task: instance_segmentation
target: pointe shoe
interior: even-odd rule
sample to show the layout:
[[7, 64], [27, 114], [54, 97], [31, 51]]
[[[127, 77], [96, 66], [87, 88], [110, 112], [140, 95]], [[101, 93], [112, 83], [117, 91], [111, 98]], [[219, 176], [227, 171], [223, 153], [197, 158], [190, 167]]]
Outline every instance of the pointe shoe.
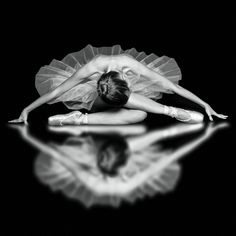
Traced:
[[[198, 112], [194, 111], [187, 110], [179, 108], [165, 106], [164, 109], [165, 110], [164, 113], [182, 122], [193, 124], [195, 123], [199, 123], [203, 122], [204, 115]], [[186, 114], [184, 115], [180, 114], [180, 112], [182, 113], [182, 112]], [[187, 117], [186, 118], [182, 117], [184, 116], [187, 115]], [[179, 110], [179, 114], [178, 112]]]
[[[84, 114], [79, 111], [73, 111], [73, 112], [63, 115], [57, 115], [49, 117], [48, 120], [49, 125], [56, 126], [62, 126], [63, 124], [74, 125], [79, 125], [87, 122], [84, 122]], [[86, 113], [86, 117], [87, 119], [87, 115]]]

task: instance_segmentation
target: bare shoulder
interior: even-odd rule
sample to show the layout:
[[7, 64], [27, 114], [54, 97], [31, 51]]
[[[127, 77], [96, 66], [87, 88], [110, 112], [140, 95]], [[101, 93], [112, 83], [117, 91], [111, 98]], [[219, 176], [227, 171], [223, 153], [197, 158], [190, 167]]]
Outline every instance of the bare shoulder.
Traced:
[[137, 61], [132, 57], [126, 54], [121, 54], [117, 55], [97, 55], [97, 56], [93, 58], [92, 63], [99, 69], [97, 70], [103, 71], [110, 67], [111, 68], [118, 68], [129, 67], [133, 68], [137, 66], [136, 65]]
[[120, 65], [121, 60], [122, 62], [122, 58], [123, 56], [121, 55], [98, 55], [94, 57], [91, 62], [100, 70], [103, 70], [107, 68], [108, 67], [115, 66], [116, 64], [116, 66]]
[[108, 56], [102, 55], [98, 55], [94, 57], [89, 63], [99, 71], [101, 72], [105, 70], [103, 69], [106, 68], [109, 61], [107, 57]]
[[119, 65], [122, 67], [128, 67], [132, 69], [137, 69], [137, 68], [139, 65], [137, 60], [130, 55], [128, 54], [120, 54], [118, 58]]
[[99, 66], [102, 65], [108, 64], [109, 63], [114, 60], [113, 56], [111, 55], [112, 56], [108, 55], [99, 55], [95, 56], [92, 60], [92, 62]]

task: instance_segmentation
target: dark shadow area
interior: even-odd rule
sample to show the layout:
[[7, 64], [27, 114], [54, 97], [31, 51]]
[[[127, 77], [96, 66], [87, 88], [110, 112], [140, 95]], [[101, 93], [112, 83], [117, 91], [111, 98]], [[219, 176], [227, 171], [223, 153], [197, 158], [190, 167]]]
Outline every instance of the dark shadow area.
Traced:
[[[40, 222], [47, 228], [57, 230], [58, 224], [74, 228], [78, 221], [84, 222], [87, 228], [90, 221], [96, 221], [98, 226], [101, 215], [108, 223], [122, 216], [122, 224], [130, 217], [134, 217], [140, 225], [142, 220], [136, 214], [146, 214], [157, 211], [159, 215], [154, 219], [151, 215], [147, 217], [149, 223], [154, 224], [157, 219], [162, 223], [162, 227], [167, 227], [170, 211], [177, 224], [180, 212], [185, 222], [191, 223], [188, 215], [201, 214], [201, 222], [206, 225], [210, 217], [217, 221], [216, 213], [226, 214], [230, 201], [215, 205], [215, 201], [221, 201], [230, 195], [231, 175], [229, 163], [226, 158], [225, 148], [229, 149], [232, 144], [224, 142], [224, 147], [218, 145], [230, 135], [231, 129], [229, 122], [205, 123], [190, 125], [176, 122], [160, 127], [149, 126], [144, 122], [139, 124], [120, 126], [67, 126], [61, 127], [39, 126], [9, 125], [5, 127], [7, 135], [4, 143], [8, 145], [1, 164], [8, 169], [1, 172], [2, 184], [5, 194], [1, 196], [5, 221], [19, 222], [24, 211], [24, 219], [34, 225]], [[226, 190], [220, 191], [219, 187]]]

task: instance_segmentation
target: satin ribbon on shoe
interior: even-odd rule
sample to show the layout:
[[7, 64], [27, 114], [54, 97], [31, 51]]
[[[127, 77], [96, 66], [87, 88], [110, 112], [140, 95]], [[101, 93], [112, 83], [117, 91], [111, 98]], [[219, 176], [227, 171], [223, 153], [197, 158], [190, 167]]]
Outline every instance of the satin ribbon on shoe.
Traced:
[[[48, 118], [48, 121], [49, 125], [60, 126], [62, 126], [64, 121], [64, 124], [79, 125], [84, 123], [88, 123], [88, 121], [87, 112], [85, 115], [83, 114], [79, 111], [74, 111], [68, 114], [62, 115], [56, 115]], [[68, 119], [71, 119], [69, 122]]]
[[82, 123], [84, 124], [88, 124], [88, 113], [85, 113], [83, 118], [84, 118]]
[[[202, 122], [204, 117], [203, 114], [202, 114], [198, 112], [188, 110], [172, 107], [171, 106], [169, 107], [164, 105], [164, 114], [168, 115], [182, 122], [191, 123], [198, 123]], [[181, 118], [179, 114], [178, 113], [178, 109], [182, 111], [187, 113], [189, 117], [185, 119]]]

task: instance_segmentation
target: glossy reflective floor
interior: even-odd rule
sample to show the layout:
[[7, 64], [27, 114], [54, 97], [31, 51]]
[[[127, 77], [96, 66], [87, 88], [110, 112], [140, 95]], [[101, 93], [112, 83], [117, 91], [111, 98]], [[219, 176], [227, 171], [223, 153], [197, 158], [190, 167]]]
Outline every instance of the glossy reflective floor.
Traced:
[[[41, 138], [32, 135], [28, 126], [20, 125], [9, 125], [9, 127], [18, 131], [22, 139], [37, 149], [39, 153], [35, 156], [34, 173], [40, 182], [50, 187], [52, 191], [61, 191], [67, 198], [71, 198], [81, 203], [86, 207], [91, 207], [95, 205], [102, 205], [114, 207], [119, 207], [123, 200], [134, 204], [139, 198], [145, 200], [146, 196], [153, 196], [160, 194], [167, 193], [174, 190], [178, 182], [181, 175], [181, 164], [179, 164], [179, 160], [186, 155], [192, 152], [220, 129], [228, 128], [229, 124], [225, 122], [217, 125], [209, 124], [205, 127], [203, 123], [194, 125], [176, 124], [165, 128], [148, 130], [145, 125], [103, 126], [82, 126], [48, 127], [48, 132], [52, 132], [55, 135], [64, 135], [65, 139], [61, 142], [53, 140], [46, 141]], [[173, 139], [168, 142], [175, 143], [182, 135], [188, 135], [190, 141], [182, 142], [177, 145], [162, 145], [165, 140]], [[201, 133], [196, 137], [191, 140], [194, 133]]]
[[162, 126], [151, 125], [146, 122], [132, 125], [116, 126], [77, 126], [51, 127], [46, 125], [39, 127], [33, 124], [28, 126], [20, 125], [6, 125], [7, 136], [4, 142], [8, 150], [2, 158], [3, 166], [2, 176], [4, 193], [2, 197], [2, 203], [9, 204], [9, 208], [4, 208], [5, 218], [20, 218], [23, 211], [25, 220], [30, 221], [32, 216], [40, 222], [54, 228], [58, 224], [74, 226], [79, 221], [88, 223], [88, 220], [103, 217], [109, 221], [109, 216], [116, 220], [120, 217], [124, 217], [122, 221], [131, 217], [140, 222], [143, 216], [153, 224], [155, 220], [152, 215], [157, 214], [156, 219], [166, 226], [170, 216], [172, 220], [181, 221], [178, 217], [180, 211], [184, 213], [183, 219], [186, 221], [190, 220], [187, 215], [192, 216], [202, 211], [202, 220], [207, 224], [207, 217], [213, 217], [216, 212], [224, 213], [226, 205], [219, 204], [216, 206], [212, 199], [220, 201], [230, 194], [228, 187], [231, 173], [226, 171], [228, 167], [227, 156], [227, 146], [231, 144], [226, 142], [232, 126], [226, 121], [212, 123], [188, 124], [172, 121]]

